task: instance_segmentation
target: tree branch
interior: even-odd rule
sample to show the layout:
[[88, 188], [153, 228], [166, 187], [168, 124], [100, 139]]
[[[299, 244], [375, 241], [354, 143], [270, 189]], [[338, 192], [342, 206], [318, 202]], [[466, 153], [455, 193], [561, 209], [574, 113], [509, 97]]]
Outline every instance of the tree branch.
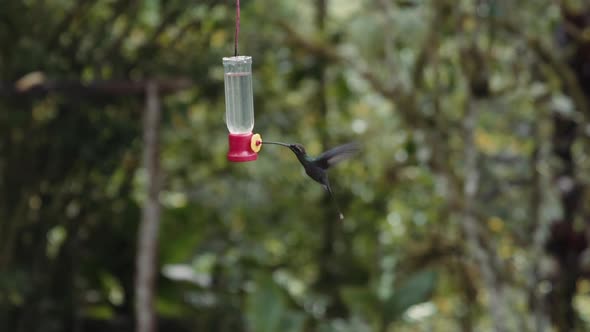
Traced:
[[[98, 81], [87, 83], [83, 83], [79, 81], [53, 81], [44, 79], [24, 86], [13, 83], [0, 82], [0, 96], [7, 97], [29, 95], [37, 95], [41, 96], [52, 93], [56, 93], [72, 95], [105, 95], [118, 96], [141, 95], [145, 93], [150, 81], [142, 80], [135, 81], [129, 80], [120, 80]], [[151, 80], [158, 85], [158, 93], [163, 95], [177, 92], [192, 87], [193, 84], [191, 80], [186, 78], [175, 78], [171, 79]]]
[[546, 47], [540, 40], [524, 33], [516, 26], [510, 22], [506, 21], [501, 21], [501, 25], [506, 31], [523, 39], [538, 58], [544, 63], [549, 66], [557, 77], [559, 77], [563, 84], [566, 91], [571, 97], [578, 111], [580, 111], [587, 121], [590, 116], [590, 108], [584, 93], [577, 80], [575, 74], [567, 64], [556, 57], [551, 50]]
[[136, 279], [136, 332], [157, 332], [157, 326], [154, 305], [154, 289], [156, 284], [158, 237], [161, 209], [159, 201], [159, 196], [161, 185], [161, 180], [159, 154], [159, 128], [161, 115], [158, 86], [156, 82], [149, 82], [146, 87], [146, 111], [144, 117], [144, 152], [143, 161], [148, 181], [147, 196], [145, 201], [140, 225], [136, 263], [137, 272]]

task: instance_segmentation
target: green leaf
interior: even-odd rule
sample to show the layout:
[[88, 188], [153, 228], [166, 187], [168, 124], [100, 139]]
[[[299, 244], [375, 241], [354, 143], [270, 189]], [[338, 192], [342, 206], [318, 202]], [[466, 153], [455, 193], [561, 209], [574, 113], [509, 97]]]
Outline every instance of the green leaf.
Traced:
[[105, 305], [93, 305], [89, 307], [84, 309], [84, 315], [90, 318], [102, 320], [107, 320], [112, 319], [113, 315], [114, 317], [114, 312], [111, 306]]
[[248, 330], [254, 332], [271, 332], [280, 330], [281, 319], [285, 312], [285, 302], [282, 294], [279, 288], [269, 276], [265, 276], [258, 279], [255, 290], [248, 295], [246, 303]]
[[161, 8], [159, 0], [144, 0], [143, 6], [140, 17], [141, 17], [142, 22], [154, 27], [159, 23], [160, 19], [160, 12]]
[[393, 295], [384, 303], [383, 310], [383, 322], [387, 325], [398, 318], [409, 308], [414, 305], [427, 301], [432, 295], [436, 282], [436, 273], [430, 271], [426, 271], [414, 275], [395, 291]]
[[299, 332], [303, 331], [304, 324], [305, 320], [305, 315], [302, 313], [294, 311], [287, 311], [282, 317], [280, 326], [279, 331], [286, 332]]
[[375, 321], [379, 318], [378, 315], [380, 305], [379, 300], [375, 294], [369, 289], [365, 287], [343, 287], [341, 290], [341, 297], [349, 309], [355, 314], [368, 320]]

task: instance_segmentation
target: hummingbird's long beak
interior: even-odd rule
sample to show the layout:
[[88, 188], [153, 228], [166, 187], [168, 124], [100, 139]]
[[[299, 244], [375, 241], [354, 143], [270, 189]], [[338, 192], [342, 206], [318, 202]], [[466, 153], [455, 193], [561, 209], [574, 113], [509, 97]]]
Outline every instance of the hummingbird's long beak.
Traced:
[[270, 144], [279, 145], [287, 147], [289, 147], [289, 144], [278, 142], [266, 141], [262, 141], [262, 144]]

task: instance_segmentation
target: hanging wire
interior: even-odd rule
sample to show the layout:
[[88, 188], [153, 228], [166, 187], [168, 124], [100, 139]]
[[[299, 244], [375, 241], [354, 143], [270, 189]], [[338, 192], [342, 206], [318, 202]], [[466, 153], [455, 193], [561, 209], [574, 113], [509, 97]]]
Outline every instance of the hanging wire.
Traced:
[[235, 35], [234, 56], [238, 56], [238, 42], [239, 38], [240, 22], [240, 1], [238, 0], [236, 0], [236, 22]]

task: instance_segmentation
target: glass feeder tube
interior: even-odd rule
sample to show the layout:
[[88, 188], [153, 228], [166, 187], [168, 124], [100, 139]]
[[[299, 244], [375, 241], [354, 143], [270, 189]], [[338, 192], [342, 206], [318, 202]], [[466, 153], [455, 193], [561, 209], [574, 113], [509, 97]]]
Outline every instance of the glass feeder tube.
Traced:
[[261, 145], [261, 140], [260, 135], [251, 133], [254, 126], [254, 116], [251, 63], [253, 59], [249, 56], [223, 57], [226, 112], [226, 124], [229, 131], [229, 143], [228, 160], [235, 162], [239, 162], [252, 161], [257, 159], [257, 153], [260, 149]]

